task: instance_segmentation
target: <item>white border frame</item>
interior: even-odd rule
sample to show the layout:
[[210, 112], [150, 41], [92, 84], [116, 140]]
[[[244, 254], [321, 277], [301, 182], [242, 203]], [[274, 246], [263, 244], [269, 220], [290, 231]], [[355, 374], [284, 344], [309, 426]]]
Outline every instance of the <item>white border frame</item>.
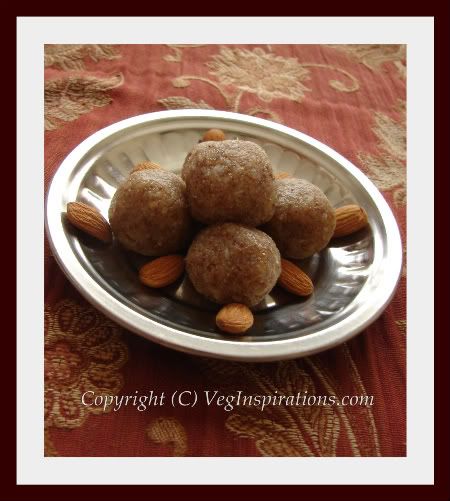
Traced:
[[[17, 246], [18, 258], [17, 281], [17, 430], [17, 483], [22, 484], [378, 484], [432, 484], [434, 476], [433, 316], [434, 264], [433, 194], [434, 78], [434, 25], [433, 18], [292, 18], [133, 18], [60, 18], [18, 18], [18, 95]], [[408, 298], [408, 361], [407, 397], [408, 423], [407, 436], [408, 456], [404, 458], [44, 458], [43, 453], [43, 252], [43, 141], [42, 126], [43, 104], [43, 43], [102, 43], [404, 43], [408, 45]]]

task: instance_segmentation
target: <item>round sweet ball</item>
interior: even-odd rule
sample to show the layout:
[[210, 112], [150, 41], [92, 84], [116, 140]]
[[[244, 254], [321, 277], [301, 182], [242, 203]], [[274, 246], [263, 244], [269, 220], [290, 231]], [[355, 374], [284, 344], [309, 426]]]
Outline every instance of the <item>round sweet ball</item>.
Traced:
[[275, 215], [263, 229], [273, 238], [281, 253], [285, 257], [297, 259], [302, 259], [310, 256], [326, 247], [332, 237], [336, 223], [334, 210], [324, 193], [316, 186], [304, 180], [291, 178], [276, 181], [276, 192]]
[[274, 177], [270, 161], [264, 150], [258, 145], [249, 141], [233, 140], [207, 141], [196, 145], [186, 158], [182, 171], [182, 176], [186, 183], [188, 200], [192, 216], [199, 221], [206, 224], [222, 222], [234, 222], [253, 226], [257, 226], [266, 222], [272, 217], [274, 210]]
[[193, 285], [198, 292], [218, 304], [241, 303], [251, 307], [259, 303], [275, 285], [281, 273], [280, 253], [272, 239], [265, 233], [257, 229], [232, 223], [224, 223], [208, 227], [197, 235], [190, 247], [186, 259], [186, 270]]
[[191, 233], [191, 219], [188, 207], [185, 189], [185, 184], [181, 177], [173, 173], [159, 169], [137, 171], [131, 174], [124, 183], [119, 186], [111, 202], [109, 213], [109, 219], [112, 230], [119, 242], [127, 249], [148, 256], [161, 256], [180, 251], [187, 246]]

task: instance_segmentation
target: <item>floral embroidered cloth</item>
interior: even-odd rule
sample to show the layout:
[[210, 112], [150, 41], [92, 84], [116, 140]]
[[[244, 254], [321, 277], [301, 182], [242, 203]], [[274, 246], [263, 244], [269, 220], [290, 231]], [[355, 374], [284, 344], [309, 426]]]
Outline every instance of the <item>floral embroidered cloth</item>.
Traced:
[[[351, 341], [314, 357], [276, 363], [252, 364], [219, 361], [190, 356], [158, 346], [120, 328], [84, 301], [64, 277], [45, 242], [45, 454], [51, 456], [398, 456], [406, 455], [406, 310], [406, 268], [391, 304], [376, 322]], [[230, 110], [275, 120], [308, 134], [331, 146], [361, 168], [380, 188], [396, 216], [405, 243], [406, 220], [405, 47], [400, 45], [296, 45], [225, 46], [211, 45], [46, 45], [45, 55], [45, 189], [64, 157], [86, 137], [103, 127], [130, 116], [163, 109], [202, 108]], [[205, 403], [192, 407], [152, 406], [141, 412], [133, 404], [104, 413], [102, 406], [82, 406], [81, 397], [87, 391], [116, 396], [181, 391], [211, 389], [227, 394], [242, 390], [245, 394], [306, 393], [313, 395], [373, 395], [373, 406], [274, 406], [261, 411], [252, 407], [236, 407], [229, 411]]]

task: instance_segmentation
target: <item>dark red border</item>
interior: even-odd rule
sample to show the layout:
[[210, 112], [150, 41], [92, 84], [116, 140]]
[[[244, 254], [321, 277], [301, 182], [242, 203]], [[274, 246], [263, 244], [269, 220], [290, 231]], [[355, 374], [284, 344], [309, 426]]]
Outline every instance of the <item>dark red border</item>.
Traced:
[[[275, 499], [351, 500], [364, 499], [368, 501], [381, 499], [414, 500], [446, 500], [450, 498], [449, 475], [449, 389], [448, 378], [449, 328], [448, 314], [449, 296], [449, 195], [449, 135], [448, 118], [450, 114], [448, 93], [449, 85], [449, 10], [447, 1], [437, 2], [428, 1], [418, 7], [408, 7], [408, 13], [400, 3], [386, 2], [384, 6], [377, 2], [376, 12], [363, 12], [368, 6], [353, 0], [327, 7], [326, 15], [358, 15], [375, 16], [410, 15], [435, 16], [435, 88], [436, 92], [435, 135], [436, 156], [435, 171], [435, 261], [437, 265], [435, 292], [435, 341], [436, 345], [435, 386], [435, 486], [429, 486], [16, 486], [16, 445], [15, 436], [12, 432], [15, 428], [14, 404], [12, 400], [10, 378], [15, 372], [15, 341], [12, 335], [15, 324], [15, 315], [9, 318], [12, 324], [9, 329], [3, 328], [4, 352], [12, 355], [3, 357], [1, 368], [4, 385], [4, 396], [7, 407], [2, 410], [2, 435], [3, 452], [2, 485], [0, 491], [0, 500], [43, 500], [50, 501], [92, 499], [99, 501], [166, 499], [204, 500], [257, 499], [261, 501]], [[10, 242], [14, 241], [15, 230], [11, 208], [15, 206], [15, 174], [5, 163], [2, 174], [12, 177], [4, 185], [11, 187], [10, 194], [13, 200], [2, 198], [4, 220], [3, 231]], [[255, 10], [250, 4], [240, 5], [240, 12], [233, 15], [254, 15], [256, 11], [261, 15], [321, 15], [312, 6], [302, 2], [301, 12], [279, 13], [268, 13], [262, 4]], [[212, 14], [214, 4], [184, 4], [176, 14], [199, 15]], [[11, 285], [3, 296], [11, 305], [3, 304], [4, 311], [12, 311], [15, 294], [15, 276], [12, 267], [8, 264], [6, 272], [11, 273]], [[3, 63], [10, 76], [16, 64], [13, 52], [3, 47]], [[4, 250], [9, 254], [4, 263], [11, 263], [16, 259], [13, 245]], [[102, 12], [97, 15], [111, 14], [111, 4]], [[153, 7], [151, 15], [167, 15], [166, 11], [156, 13]], [[12, 100], [5, 99], [3, 104], [13, 106]], [[9, 83], [14, 86], [14, 80], [10, 77]], [[57, 13], [61, 12], [61, 5], [57, 6]], [[8, 126], [13, 130], [11, 122], [7, 121]], [[39, 413], [39, 408], [30, 411]], [[217, 4], [220, 11], [223, 4]], [[94, 8], [101, 6], [95, 3]]]

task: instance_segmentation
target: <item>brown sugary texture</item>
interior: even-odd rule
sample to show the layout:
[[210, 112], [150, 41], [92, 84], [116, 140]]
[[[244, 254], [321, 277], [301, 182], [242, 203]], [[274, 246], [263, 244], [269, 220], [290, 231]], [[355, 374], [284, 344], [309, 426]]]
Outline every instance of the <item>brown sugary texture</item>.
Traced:
[[127, 179], [117, 190], [111, 202], [109, 213], [110, 224], [113, 232], [121, 244], [128, 249], [144, 255], [153, 256], [160, 256], [177, 252], [185, 247], [191, 234], [191, 219], [188, 208], [185, 190], [185, 184], [181, 178], [173, 173], [156, 169], [138, 171], [130, 175]]
[[308, 257], [321, 250], [326, 246], [332, 237], [336, 223], [334, 210], [324, 193], [316, 186], [304, 180], [291, 178], [276, 181], [276, 192], [275, 215], [263, 229], [273, 238], [281, 253], [285, 257], [300, 259]]
[[231, 223], [225, 223], [208, 227], [196, 236], [188, 252], [186, 260], [186, 269], [190, 279], [197, 291], [218, 304], [241, 303], [251, 307], [258, 304], [275, 285], [281, 272], [280, 254], [273, 240], [265, 233], [257, 229]]
[[272, 167], [269, 158], [262, 148], [253, 142], [237, 140], [203, 142], [195, 146], [186, 158], [182, 171], [182, 177], [186, 181], [188, 200], [192, 216], [200, 222], [208, 224], [220, 222], [235, 222], [255, 226], [265, 223], [272, 217], [274, 210], [274, 179]]

